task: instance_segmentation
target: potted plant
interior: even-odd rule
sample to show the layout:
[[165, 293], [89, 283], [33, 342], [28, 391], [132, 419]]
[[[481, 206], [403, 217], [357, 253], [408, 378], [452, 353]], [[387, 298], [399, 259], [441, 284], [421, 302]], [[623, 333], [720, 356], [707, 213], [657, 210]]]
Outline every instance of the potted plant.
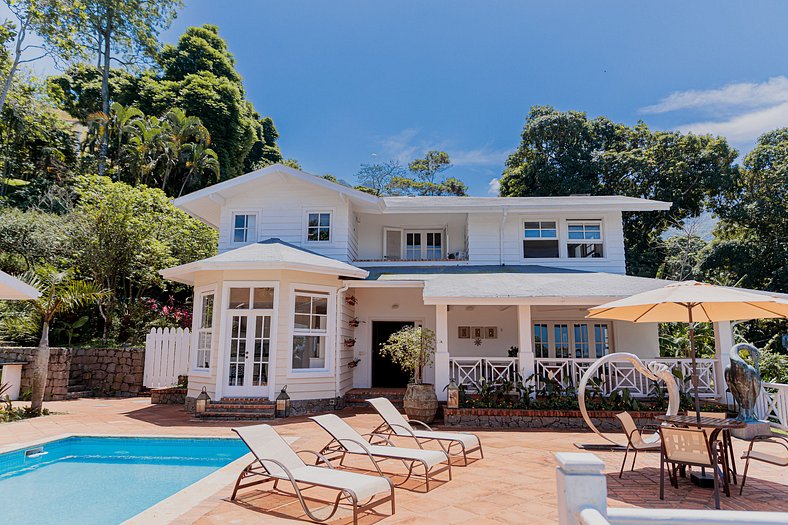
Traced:
[[438, 406], [437, 396], [433, 385], [423, 383], [423, 369], [433, 363], [435, 351], [435, 335], [433, 331], [423, 327], [410, 326], [402, 329], [392, 335], [385, 344], [381, 346], [380, 353], [384, 356], [388, 356], [406, 372], [410, 373], [412, 381], [408, 384], [404, 398], [404, 408], [408, 417], [430, 424], [434, 419]]

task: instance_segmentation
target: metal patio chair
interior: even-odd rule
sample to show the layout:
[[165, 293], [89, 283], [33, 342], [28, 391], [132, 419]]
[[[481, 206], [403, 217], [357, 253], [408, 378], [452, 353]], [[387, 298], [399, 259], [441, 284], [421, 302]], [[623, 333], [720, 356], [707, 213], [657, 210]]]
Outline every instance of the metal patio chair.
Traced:
[[[632, 462], [631, 470], [634, 471], [638, 451], [651, 450], [659, 450], [661, 446], [660, 436], [658, 432], [659, 425], [645, 425], [638, 428], [632, 416], [627, 412], [623, 412], [616, 415], [626, 435], [628, 441], [618, 478], [622, 477], [629, 451], [634, 449], [634, 456]], [[644, 435], [643, 430], [652, 430], [655, 432], [650, 435]]]
[[[746, 459], [745, 467], [742, 478], [742, 482], [740, 488], [740, 495], [742, 494], [746, 479], [749, 466], [751, 460], [755, 460], [782, 467], [788, 466], [788, 437], [777, 435], [775, 434], [770, 436], [758, 436], [751, 440], [747, 452], [742, 455], [742, 459]], [[763, 442], [774, 443], [781, 445], [785, 448], [786, 452], [785, 456], [780, 456], [760, 451], [754, 451], [753, 447], [755, 443], [765, 443]]]

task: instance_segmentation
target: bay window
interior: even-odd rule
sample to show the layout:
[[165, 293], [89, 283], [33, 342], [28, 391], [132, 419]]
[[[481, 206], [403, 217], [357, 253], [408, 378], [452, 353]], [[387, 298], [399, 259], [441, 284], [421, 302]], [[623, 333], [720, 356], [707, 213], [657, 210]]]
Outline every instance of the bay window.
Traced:
[[214, 299], [214, 291], [199, 294], [199, 306], [197, 324], [197, 339], [195, 368], [205, 370], [210, 368], [212, 348]]

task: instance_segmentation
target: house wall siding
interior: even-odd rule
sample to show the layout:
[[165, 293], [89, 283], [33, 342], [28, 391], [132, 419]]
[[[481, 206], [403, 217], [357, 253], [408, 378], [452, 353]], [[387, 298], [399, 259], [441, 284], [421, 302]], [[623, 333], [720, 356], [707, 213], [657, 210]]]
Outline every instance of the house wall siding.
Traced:
[[466, 251], [466, 214], [375, 214], [363, 213], [358, 215], [360, 221], [358, 225], [358, 247], [357, 260], [381, 260], [384, 255], [383, 250], [384, 228], [396, 228], [426, 230], [438, 230], [447, 232], [448, 241], [446, 253], [461, 251]]
[[[350, 205], [336, 192], [291, 179], [279, 178], [267, 178], [245, 188], [243, 193], [225, 197], [220, 220], [218, 249], [220, 253], [242, 246], [232, 242], [232, 219], [235, 212], [258, 212], [258, 220], [256, 241], [272, 238], [279, 238], [284, 241], [341, 261], [348, 261], [353, 249], [349, 247], [351, 234], [350, 215]], [[330, 211], [332, 215], [331, 242], [306, 242], [306, 214], [308, 210], [319, 211]]]

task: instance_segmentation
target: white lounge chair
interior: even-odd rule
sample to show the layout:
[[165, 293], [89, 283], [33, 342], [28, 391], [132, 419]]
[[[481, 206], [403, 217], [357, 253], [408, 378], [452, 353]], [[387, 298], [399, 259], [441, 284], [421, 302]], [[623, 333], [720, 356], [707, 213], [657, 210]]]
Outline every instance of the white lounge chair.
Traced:
[[452, 480], [450, 459], [446, 453], [436, 450], [413, 449], [393, 446], [385, 436], [366, 435], [371, 439], [377, 439], [387, 445], [374, 444], [368, 441], [343, 420], [334, 414], [324, 414], [324, 415], [309, 417], [331, 435], [332, 440], [321, 450], [321, 454], [336, 454], [332, 459], [339, 457], [341, 466], [347, 454], [367, 456], [379, 474], [384, 475], [379, 466], [380, 461], [393, 459], [401, 461], [408, 471], [407, 478], [396, 487], [402, 485], [412, 476], [418, 476], [414, 472], [415, 466], [420, 465], [424, 468], [424, 477], [426, 484], [426, 492], [430, 490], [430, 480], [444, 471], [448, 471], [448, 479]]
[[[388, 398], [376, 398], [367, 400], [385, 421], [372, 432], [376, 434], [394, 435], [400, 437], [410, 437], [414, 439], [421, 449], [423, 443], [436, 440], [443, 450], [451, 457], [453, 448], [459, 446], [464, 460], [464, 465], [468, 465], [468, 454], [479, 451], [481, 460], [484, 457], [481, 442], [479, 437], [471, 433], [435, 431], [425, 423], [417, 420], [406, 420]], [[416, 424], [424, 428], [414, 428], [411, 424]], [[444, 446], [444, 442], [448, 442], [448, 446]]]
[[[245, 443], [256, 459], [241, 472], [233, 490], [231, 500], [235, 500], [238, 490], [272, 481], [274, 491], [279, 481], [290, 482], [305, 513], [314, 521], [321, 522], [328, 520], [335, 514], [344, 496], [352, 504], [354, 525], [358, 523], [358, 513], [369, 510], [390, 501], [392, 516], [395, 511], [394, 486], [386, 476], [374, 476], [334, 469], [329, 460], [320, 454], [312, 451], [300, 451], [296, 453], [290, 446], [270, 425], [263, 424], [247, 427], [233, 429]], [[330, 513], [323, 517], [318, 517], [308, 508], [299, 485], [336, 489], [338, 493]], [[318, 461], [325, 463], [326, 467], [307, 466], [297, 454], [307, 452], [316, 456]], [[252, 481], [242, 484], [243, 479], [260, 475], [263, 479]]]

